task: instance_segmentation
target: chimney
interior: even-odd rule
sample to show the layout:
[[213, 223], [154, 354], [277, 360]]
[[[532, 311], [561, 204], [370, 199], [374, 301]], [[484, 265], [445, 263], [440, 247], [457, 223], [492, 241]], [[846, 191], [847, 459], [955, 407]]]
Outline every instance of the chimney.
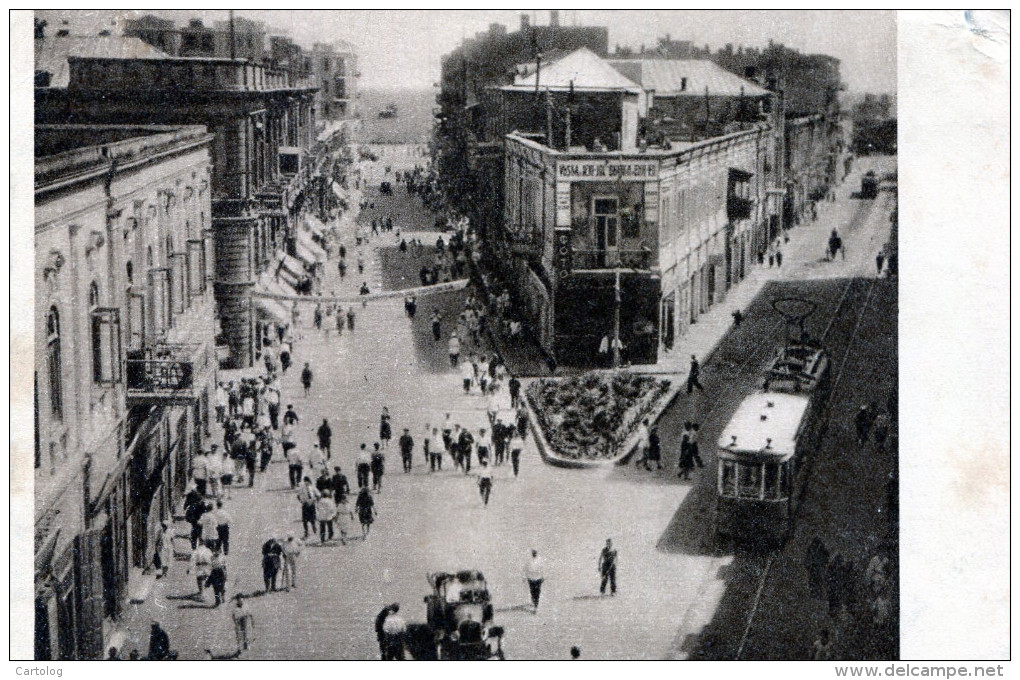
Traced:
[[530, 16], [526, 13], [522, 13], [520, 19], [520, 30], [523, 31], [530, 29]]
[[559, 19], [559, 10], [550, 10], [550, 27], [556, 28], [560, 26]]

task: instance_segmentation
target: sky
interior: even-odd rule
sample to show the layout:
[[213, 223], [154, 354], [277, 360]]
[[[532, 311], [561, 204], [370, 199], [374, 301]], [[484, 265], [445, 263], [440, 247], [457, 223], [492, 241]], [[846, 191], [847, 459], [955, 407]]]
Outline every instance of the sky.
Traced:
[[[715, 49], [728, 44], [762, 47], [771, 39], [806, 53], [823, 53], [841, 59], [841, 76], [851, 92], [896, 92], [896, 14], [892, 11], [866, 10], [862, 11], [584, 10], [560, 10], [560, 24], [608, 26], [610, 50], [617, 44], [637, 48], [642, 44], [650, 46], [665, 35]], [[510, 32], [518, 29], [522, 12], [530, 14], [534, 25], [549, 24], [549, 10], [335, 10], [262, 11], [235, 10], [237, 15], [265, 22], [273, 33], [287, 34], [308, 48], [314, 42], [351, 41], [359, 56], [363, 88], [398, 87], [428, 88], [439, 79], [441, 56], [453, 50], [463, 39], [485, 31], [491, 23], [503, 23]], [[126, 16], [139, 16], [147, 11], [49, 11], [36, 13], [49, 21], [50, 33], [65, 18], [74, 33], [95, 32]], [[162, 10], [154, 12], [183, 24], [191, 17], [200, 17], [208, 24], [228, 18], [227, 10]]]

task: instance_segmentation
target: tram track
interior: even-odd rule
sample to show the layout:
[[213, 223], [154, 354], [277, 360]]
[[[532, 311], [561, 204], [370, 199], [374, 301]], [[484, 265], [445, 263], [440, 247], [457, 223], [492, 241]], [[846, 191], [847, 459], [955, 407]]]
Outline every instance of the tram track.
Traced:
[[[845, 345], [845, 349], [820, 411], [821, 430], [816, 434], [813, 449], [817, 451], [819, 443], [827, 436], [831, 406], [838, 391], [850, 353], [856, 340], [863, 320], [871, 303], [878, 279], [871, 279], [864, 300]], [[778, 554], [782, 552], [782, 547], [769, 553], [762, 569], [743, 633], [732, 660], [740, 660], [752, 631], [755, 617], [761, 604], [761, 600], [771, 568]], [[793, 514], [793, 525], [796, 526], [810, 485], [816, 457], [811, 456], [804, 472], [805, 476]], [[824, 346], [829, 347], [830, 335], [842, 307], [851, 288], [858, 279], [851, 279], [848, 284], [838, 305], [826, 328], [822, 341]]]
[[[681, 630], [686, 629], [687, 622], [696, 603], [702, 600], [708, 590], [711, 580], [711, 575], [723, 567], [732, 554], [719, 543], [718, 535], [715, 529], [713, 512], [713, 524], [711, 529], [712, 551], [713, 557], [708, 561], [701, 577], [701, 585], [696, 596], [685, 610], [681, 619]], [[780, 331], [787, 325], [784, 319], [769, 326], [769, 333], [739, 363], [725, 362], [727, 372], [735, 376], [743, 373], [749, 367], [762, 361], [775, 350], [775, 340], [781, 336]], [[823, 347], [828, 340], [833, 327], [847, 301], [848, 297], [856, 279], [850, 279], [845, 286], [820, 335]], [[773, 558], [770, 556], [763, 568], [752, 607], [736, 658], [738, 659], [750, 630], [753, 614], [757, 607]], [[712, 407], [700, 416], [699, 420], [707, 420], [728, 406], [725, 401], [715, 401]], [[722, 372], [716, 370], [712, 372], [718, 375]], [[841, 368], [845, 363], [845, 356]]]

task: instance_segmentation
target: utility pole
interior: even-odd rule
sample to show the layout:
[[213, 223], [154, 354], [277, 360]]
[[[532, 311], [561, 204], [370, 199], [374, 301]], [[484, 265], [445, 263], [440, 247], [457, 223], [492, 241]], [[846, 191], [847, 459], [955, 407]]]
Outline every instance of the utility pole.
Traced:
[[546, 129], [547, 135], [546, 144], [550, 149], [554, 149], [553, 136], [553, 105], [550, 91], [546, 87]]

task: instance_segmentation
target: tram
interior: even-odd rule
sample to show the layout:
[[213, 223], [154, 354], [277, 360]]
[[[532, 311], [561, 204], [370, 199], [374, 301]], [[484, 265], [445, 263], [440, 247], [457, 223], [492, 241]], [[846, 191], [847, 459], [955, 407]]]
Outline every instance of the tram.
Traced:
[[759, 392], [745, 398], [718, 439], [717, 473], [716, 531], [720, 535], [757, 543], [772, 543], [785, 541], [791, 527], [798, 485], [798, 473], [806, 454], [813, 416], [811, 395], [774, 392]]

